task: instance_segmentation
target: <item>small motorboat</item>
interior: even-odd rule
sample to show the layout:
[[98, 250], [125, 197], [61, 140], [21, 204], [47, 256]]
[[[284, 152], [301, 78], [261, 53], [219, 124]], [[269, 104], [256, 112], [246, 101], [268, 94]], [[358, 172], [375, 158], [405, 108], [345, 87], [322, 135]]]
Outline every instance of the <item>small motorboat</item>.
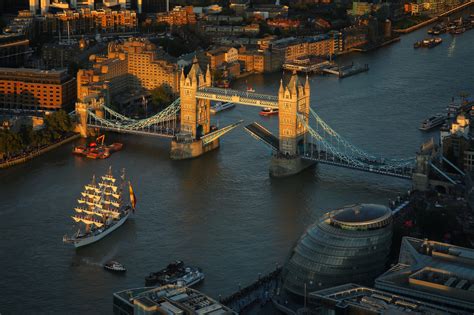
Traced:
[[262, 109], [259, 114], [262, 116], [268, 116], [277, 115], [278, 113], [278, 109], [276, 108], [272, 108], [266, 107]]
[[118, 262], [116, 261], [108, 261], [108, 262], [104, 264], [104, 269], [114, 272], [118, 272], [123, 273], [121, 272], [126, 272], [126, 270], [124, 266]]

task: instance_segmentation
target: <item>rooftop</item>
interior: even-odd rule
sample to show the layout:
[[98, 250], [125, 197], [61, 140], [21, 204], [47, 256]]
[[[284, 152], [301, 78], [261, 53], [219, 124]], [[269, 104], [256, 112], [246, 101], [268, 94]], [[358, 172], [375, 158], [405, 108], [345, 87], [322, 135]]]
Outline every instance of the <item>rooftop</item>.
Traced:
[[394, 294], [384, 291], [361, 286], [356, 284], [349, 283], [339, 286], [310, 293], [309, 296], [310, 303], [314, 302], [318, 304], [322, 304], [326, 308], [341, 310], [350, 310], [351, 314], [353, 312], [376, 314], [405, 314], [409, 313], [418, 314], [469, 314], [466, 312], [460, 312], [457, 310], [429, 303], [423, 301]]
[[327, 222], [332, 225], [344, 229], [371, 229], [385, 226], [391, 222], [392, 211], [387, 207], [382, 205], [370, 204], [358, 204], [345, 207], [331, 212], [327, 214]]
[[460, 309], [464, 311], [474, 312], [474, 249], [470, 249], [439, 242], [408, 237], [403, 237], [398, 264], [387, 271], [376, 280], [376, 287], [385, 290], [410, 296], [423, 298], [424, 300], [442, 303], [447, 306]]
[[149, 308], [156, 307], [156, 311], [162, 311], [168, 313], [178, 314], [180, 310], [186, 314], [236, 314], [235, 312], [211, 298], [196, 290], [189, 288], [170, 285], [160, 287], [145, 287], [121, 291], [113, 294], [114, 300], [114, 307], [117, 306], [124, 310], [124, 306], [133, 312], [134, 307], [139, 306]]

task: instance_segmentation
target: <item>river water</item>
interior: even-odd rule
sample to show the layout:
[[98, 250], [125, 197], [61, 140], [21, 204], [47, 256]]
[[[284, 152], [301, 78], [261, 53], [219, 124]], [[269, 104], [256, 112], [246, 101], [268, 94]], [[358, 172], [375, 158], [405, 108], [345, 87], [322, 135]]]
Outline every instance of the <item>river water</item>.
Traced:
[[[291, 247], [306, 227], [324, 212], [348, 204], [360, 202], [384, 203], [410, 188], [409, 181], [320, 165], [301, 174], [287, 179], [271, 179], [268, 174], [270, 150], [248, 135], [241, 127], [222, 138], [220, 149], [199, 158], [188, 161], [171, 161], [168, 157], [170, 144], [167, 140], [133, 136], [111, 135], [106, 141], [118, 140], [124, 143], [124, 150], [103, 161], [85, 160], [71, 155], [71, 145], [66, 145], [25, 164], [0, 172], [0, 310], [1, 314], [20, 313], [110, 313], [112, 309], [112, 292], [142, 286], [147, 273], [163, 268], [171, 260], [178, 259], [202, 267], [207, 279], [197, 288], [215, 297], [224, 296], [256, 279], [260, 273], [266, 273], [283, 263]], [[354, 54], [340, 58], [341, 63], [368, 63], [371, 71], [340, 80], [334, 77], [311, 77], [311, 105], [328, 124], [353, 143], [370, 152], [390, 157], [413, 156], [421, 143], [436, 133], [422, 133], [417, 128], [422, 120], [444, 109], [453, 97], [464, 91], [474, 93], [472, 78], [474, 71], [474, 30], [457, 37], [443, 34], [444, 43], [433, 49], [412, 49], [413, 42], [426, 36], [426, 28], [402, 37], [400, 42], [367, 54]], [[62, 236], [71, 231], [73, 208], [83, 186], [95, 174], [103, 174], [110, 165], [117, 171], [124, 167], [135, 188], [138, 204], [137, 214], [121, 228], [99, 243], [78, 250], [62, 244]], [[277, 117], [260, 118], [257, 108], [239, 106], [229, 111], [218, 114], [213, 120], [222, 126], [243, 118], [247, 124], [256, 120], [276, 132]], [[275, 94], [282, 74], [251, 77], [236, 83], [235, 87], [253, 86], [258, 92]], [[112, 258], [122, 262], [128, 269], [126, 276], [119, 276], [103, 271], [101, 264]]]

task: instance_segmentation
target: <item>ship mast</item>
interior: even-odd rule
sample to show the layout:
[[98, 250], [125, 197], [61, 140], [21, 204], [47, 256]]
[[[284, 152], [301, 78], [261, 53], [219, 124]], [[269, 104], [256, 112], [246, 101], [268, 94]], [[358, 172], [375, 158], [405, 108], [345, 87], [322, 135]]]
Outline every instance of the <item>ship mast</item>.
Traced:
[[86, 233], [90, 232], [93, 228], [101, 228], [105, 225], [107, 225], [110, 219], [118, 219], [121, 214], [120, 210], [121, 204], [121, 189], [115, 185], [116, 180], [113, 176], [112, 169], [110, 166], [107, 175], [101, 176], [101, 180], [97, 183], [94, 175], [90, 184], [84, 185], [84, 191], [80, 193], [82, 197], [78, 199], [78, 206], [74, 209], [76, 213], [71, 217], [75, 222], [85, 224]]

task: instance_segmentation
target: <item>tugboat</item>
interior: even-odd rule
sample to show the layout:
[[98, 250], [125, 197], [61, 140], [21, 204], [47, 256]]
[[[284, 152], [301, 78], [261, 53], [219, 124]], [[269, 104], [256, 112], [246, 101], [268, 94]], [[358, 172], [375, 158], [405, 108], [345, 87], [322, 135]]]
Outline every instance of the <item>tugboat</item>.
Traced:
[[109, 271], [120, 273], [126, 272], [126, 270], [124, 266], [118, 262], [116, 261], [109, 261], [103, 265], [104, 269], [108, 270]]
[[183, 261], [178, 260], [171, 263], [165, 268], [157, 272], [152, 273], [151, 272], [149, 276], [145, 277], [145, 286], [159, 286], [171, 284], [177, 285], [188, 286], [192, 286], [204, 280], [205, 274], [198, 268], [189, 266], [185, 266]]
[[278, 108], [273, 108], [265, 107], [260, 111], [259, 115], [263, 116], [267, 116], [278, 115]]

